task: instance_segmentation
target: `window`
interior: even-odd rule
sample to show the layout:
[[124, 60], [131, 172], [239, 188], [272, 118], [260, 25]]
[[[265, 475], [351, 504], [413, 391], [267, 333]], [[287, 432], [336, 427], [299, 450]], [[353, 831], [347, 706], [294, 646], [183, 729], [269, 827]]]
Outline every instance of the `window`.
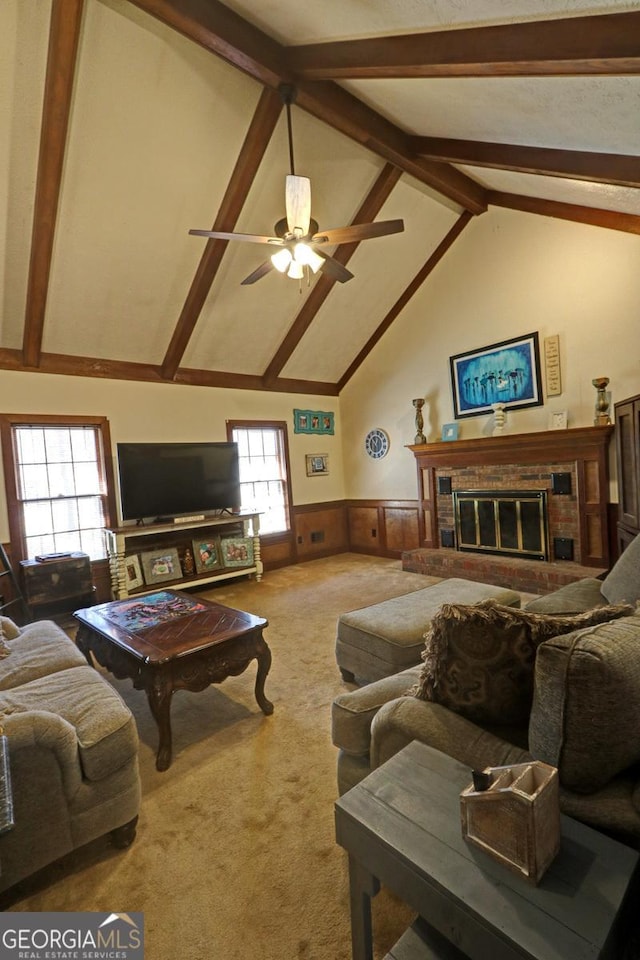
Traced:
[[110, 516], [114, 515], [108, 492], [107, 463], [110, 471], [110, 457], [105, 459], [105, 450], [110, 451], [108, 424], [103, 418], [85, 418], [21, 417], [2, 416], [0, 422], [11, 539], [14, 551], [27, 560], [44, 553], [73, 551], [87, 553], [93, 561], [106, 557], [103, 531], [110, 523]]
[[229, 439], [238, 443], [242, 509], [261, 512], [260, 523], [261, 534], [285, 532], [290, 529], [290, 497], [286, 424], [281, 422], [251, 421], [227, 421], [227, 434]]

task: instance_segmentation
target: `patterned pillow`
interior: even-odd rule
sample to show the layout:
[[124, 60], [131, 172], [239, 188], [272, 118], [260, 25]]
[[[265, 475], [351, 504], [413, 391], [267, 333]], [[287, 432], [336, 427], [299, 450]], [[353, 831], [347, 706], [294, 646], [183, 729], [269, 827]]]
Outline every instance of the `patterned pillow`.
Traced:
[[585, 627], [633, 614], [635, 608], [626, 604], [601, 607], [576, 615], [537, 614], [502, 605], [493, 599], [474, 604], [442, 604], [424, 637], [425, 647], [422, 656], [424, 662], [419, 682], [409, 693], [421, 699], [437, 702], [475, 722], [490, 724], [524, 724], [528, 720], [532, 703], [536, 649], [544, 640]]

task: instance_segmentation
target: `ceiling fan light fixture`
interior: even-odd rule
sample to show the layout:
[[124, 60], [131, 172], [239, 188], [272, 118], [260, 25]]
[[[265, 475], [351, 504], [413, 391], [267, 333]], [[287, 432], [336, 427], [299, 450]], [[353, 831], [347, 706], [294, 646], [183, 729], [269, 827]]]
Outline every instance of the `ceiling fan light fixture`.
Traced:
[[292, 262], [292, 254], [288, 248], [283, 248], [271, 256], [271, 261], [276, 269], [282, 273], [286, 273]]
[[289, 268], [287, 272], [287, 276], [293, 279], [302, 279], [304, 275], [304, 270], [303, 265], [296, 260], [292, 258]]
[[315, 275], [322, 266], [325, 260], [320, 256], [307, 244], [300, 242], [294, 247], [294, 258], [299, 263], [310, 267]]

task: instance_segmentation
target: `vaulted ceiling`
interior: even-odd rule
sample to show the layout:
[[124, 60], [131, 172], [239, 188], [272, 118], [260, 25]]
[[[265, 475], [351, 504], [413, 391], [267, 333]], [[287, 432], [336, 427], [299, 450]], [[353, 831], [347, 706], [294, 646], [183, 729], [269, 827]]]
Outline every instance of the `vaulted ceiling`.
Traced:
[[[2, 283], [0, 369], [336, 395], [470, 223], [493, 205], [592, 225], [640, 234], [640, 3], [579, 0], [336, 0], [299, 4], [274, 0], [3, 0], [0, 8], [0, 276]], [[300, 283], [273, 271], [249, 287], [240, 282], [266, 259], [262, 245], [190, 236], [189, 228], [271, 235], [284, 210], [284, 182], [291, 165], [280, 85], [292, 83], [297, 94], [291, 113], [296, 172], [311, 178], [312, 214], [322, 229], [402, 217], [404, 233], [330, 248], [355, 277], [340, 284], [321, 273]]]

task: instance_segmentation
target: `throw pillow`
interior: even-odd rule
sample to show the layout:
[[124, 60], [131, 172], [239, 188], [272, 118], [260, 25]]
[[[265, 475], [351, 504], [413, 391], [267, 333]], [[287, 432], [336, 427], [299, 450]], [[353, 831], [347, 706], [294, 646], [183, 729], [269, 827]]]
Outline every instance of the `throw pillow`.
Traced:
[[601, 591], [604, 597], [611, 603], [618, 603], [622, 602], [633, 603], [640, 601], [640, 535], [635, 537], [622, 553], [602, 583]]
[[561, 785], [576, 792], [591, 793], [606, 785], [615, 775], [640, 762], [640, 740], [637, 735], [640, 722], [640, 615], [551, 638], [539, 647], [535, 667], [535, 691], [529, 726], [529, 748], [533, 757], [557, 767]]
[[546, 639], [634, 613], [634, 608], [628, 605], [602, 607], [576, 615], [537, 614], [502, 605], [492, 599], [471, 605], [444, 603], [434, 617], [426, 634], [422, 658], [424, 662], [419, 682], [409, 693], [422, 699], [435, 701], [475, 722], [500, 725], [526, 723], [530, 713], [533, 694], [533, 673], [537, 648]]

